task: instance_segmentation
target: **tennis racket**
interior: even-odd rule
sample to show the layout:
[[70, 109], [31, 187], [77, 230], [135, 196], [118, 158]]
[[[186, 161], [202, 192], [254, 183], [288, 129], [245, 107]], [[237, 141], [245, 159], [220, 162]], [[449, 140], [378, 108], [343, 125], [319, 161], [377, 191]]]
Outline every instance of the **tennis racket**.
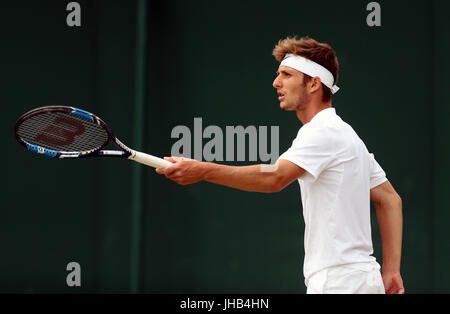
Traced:
[[[172, 164], [172, 163], [163, 159], [131, 149], [122, 143], [113, 134], [107, 124], [94, 114], [73, 107], [63, 106], [46, 106], [29, 111], [20, 117], [16, 123], [14, 129], [15, 137], [18, 142], [30, 151], [55, 158], [113, 157], [126, 158], [156, 168], [163, 168]], [[102, 150], [111, 142], [117, 145], [121, 150]]]

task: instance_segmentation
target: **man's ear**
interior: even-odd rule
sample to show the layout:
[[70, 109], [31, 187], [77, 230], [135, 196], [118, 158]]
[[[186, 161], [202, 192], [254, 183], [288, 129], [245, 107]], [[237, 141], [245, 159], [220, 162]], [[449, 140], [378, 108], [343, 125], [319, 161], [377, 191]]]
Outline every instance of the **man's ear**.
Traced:
[[322, 84], [320, 78], [316, 76], [317, 77], [313, 77], [311, 81], [310, 79], [310, 84], [311, 92], [315, 92], [319, 90]]

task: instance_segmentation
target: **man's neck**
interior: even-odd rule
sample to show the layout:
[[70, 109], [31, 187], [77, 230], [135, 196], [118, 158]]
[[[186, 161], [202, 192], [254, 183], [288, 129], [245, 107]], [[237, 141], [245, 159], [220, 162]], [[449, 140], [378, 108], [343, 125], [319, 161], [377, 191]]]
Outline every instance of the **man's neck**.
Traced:
[[329, 101], [329, 102], [317, 104], [318, 105], [310, 104], [304, 108], [300, 109], [296, 111], [298, 119], [302, 122], [303, 125], [309, 122], [313, 119], [316, 114], [325, 109], [331, 108], [331, 101]]

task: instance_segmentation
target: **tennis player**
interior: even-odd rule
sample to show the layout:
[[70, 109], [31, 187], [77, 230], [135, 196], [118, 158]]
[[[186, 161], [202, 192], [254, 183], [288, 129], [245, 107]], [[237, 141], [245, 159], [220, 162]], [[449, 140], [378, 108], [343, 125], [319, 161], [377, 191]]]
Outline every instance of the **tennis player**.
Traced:
[[[281, 155], [275, 165], [229, 166], [177, 157], [166, 157], [173, 165], [155, 171], [182, 185], [192, 184], [202, 180], [246, 191], [271, 193], [280, 191], [295, 180], [299, 182], [301, 193], [305, 226], [304, 244], [305, 254], [303, 270], [308, 293], [381, 294], [385, 293], [400, 294], [405, 293], [400, 271], [402, 236], [402, 201], [387, 178], [385, 173], [353, 129], [338, 116], [332, 104], [332, 95], [338, 91], [337, 83], [339, 68], [338, 61], [334, 51], [330, 46], [310, 38], [288, 38], [278, 42], [273, 51], [273, 55], [280, 63], [273, 85], [277, 92], [281, 110], [294, 111], [303, 125], [288, 150]], [[382, 276], [379, 265], [373, 255], [370, 215], [370, 199], [375, 205], [383, 245]]]

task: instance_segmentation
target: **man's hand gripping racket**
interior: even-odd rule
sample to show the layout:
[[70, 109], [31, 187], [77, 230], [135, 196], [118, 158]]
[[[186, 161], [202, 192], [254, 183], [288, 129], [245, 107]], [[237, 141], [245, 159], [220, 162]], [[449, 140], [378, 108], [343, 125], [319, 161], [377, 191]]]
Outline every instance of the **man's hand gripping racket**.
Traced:
[[[143, 164], [156, 168], [163, 168], [172, 165], [171, 162], [157, 157], [130, 149], [118, 140], [113, 134], [107, 124], [94, 114], [73, 107], [61, 106], [47, 106], [32, 110], [26, 113], [19, 118], [15, 125], [14, 131], [16, 140], [28, 150], [51, 157], [60, 158], [103, 157], [117, 157], [130, 159]], [[121, 150], [102, 150], [110, 142], [115, 143]]]

